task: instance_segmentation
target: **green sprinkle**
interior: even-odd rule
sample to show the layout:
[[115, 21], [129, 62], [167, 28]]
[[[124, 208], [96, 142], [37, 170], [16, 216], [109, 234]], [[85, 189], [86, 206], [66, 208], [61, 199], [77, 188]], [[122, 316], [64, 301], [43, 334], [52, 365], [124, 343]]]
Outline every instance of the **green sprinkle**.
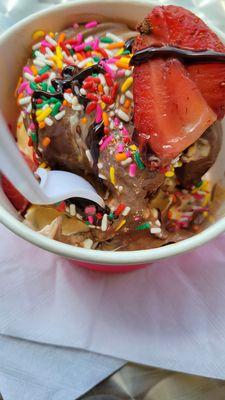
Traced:
[[36, 83], [35, 82], [31, 82], [30, 84], [30, 88], [33, 90], [37, 90], [38, 87]]
[[150, 229], [150, 223], [148, 222], [146, 223], [144, 223], [140, 225], [135, 228], [137, 230], [141, 230], [139, 231], [144, 230]]
[[47, 83], [45, 82], [41, 83], [40, 85], [42, 89], [42, 90], [47, 91], [48, 87]]
[[93, 46], [87, 45], [84, 49], [84, 51], [89, 51], [93, 50], [92, 47]]
[[136, 163], [138, 167], [138, 168], [142, 170], [145, 169], [145, 166], [142, 161], [140, 157], [140, 155], [138, 151], [137, 150], [134, 154], [134, 158]]
[[72, 56], [75, 54], [75, 51], [72, 49], [69, 50], [69, 51]]
[[108, 216], [109, 220], [113, 220], [114, 218], [114, 213], [111, 212]]
[[37, 102], [36, 107], [38, 109], [42, 109], [43, 107], [46, 103], [47, 102], [43, 102], [39, 104]]
[[49, 103], [54, 103], [55, 104], [59, 102], [59, 100], [53, 97], [52, 96], [49, 100]]
[[123, 51], [122, 55], [126, 55], [130, 54], [130, 51], [128, 50], [124, 50], [126, 51]]
[[194, 185], [198, 188], [202, 186], [203, 182], [202, 180], [201, 180]]
[[43, 75], [45, 73], [50, 70], [51, 67], [47, 65], [46, 66], [39, 70], [38, 73], [39, 75]]
[[90, 225], [90, 222], [86, 221], [85, 222], [86, 225]]
[[106, 37], [101, 37], [100, 40], [100, 42], [105, 43], [113, 43], [113, 40], [111, 38], [104, 36]]
[[56, 92], [54, 87], [53, 86], [49, 86], [48, 89], [51, 93], [55, 93]]
[[53, 116], [57, 115], [61, 106], [61, 103], [59, 102], [57, 102], [53, 108], [51, 114]]
[[98, 75], [98, 73], [92, 73], [93, 78], [94, 77], [97, 77]]
[[100, 58], [96, 56], [94, 56], [93, 59], [95, 62], [99, 62], [100, 60]]
[[35, 52], [36, 51], [32, 51], [31, 57], [34, 58], [36, 57]]
[[37, 141], [37, 134], [35, 132], [31, 132], [31, 134], [30, 135], [33, 143], [37, 143], [38, 139]]
[[60, 206], [62, 202], [60, 201], [55, 203], [54, 202], [54, 206], [58, 207], [59, 206]]

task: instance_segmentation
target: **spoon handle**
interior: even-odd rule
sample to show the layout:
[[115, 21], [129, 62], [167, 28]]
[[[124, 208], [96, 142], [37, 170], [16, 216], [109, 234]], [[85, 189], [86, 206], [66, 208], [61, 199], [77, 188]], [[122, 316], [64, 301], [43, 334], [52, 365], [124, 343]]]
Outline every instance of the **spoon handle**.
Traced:
[[27, 165], [16, 144], [11, 134], [3, 116], [0, 110], [0, 170], [10, 181], [19, 192], [27, 199], [34, 204], [39, 204], [48, 202], [48, 199], [45, 195], [41, 190], [39, 184], [35, 178]]

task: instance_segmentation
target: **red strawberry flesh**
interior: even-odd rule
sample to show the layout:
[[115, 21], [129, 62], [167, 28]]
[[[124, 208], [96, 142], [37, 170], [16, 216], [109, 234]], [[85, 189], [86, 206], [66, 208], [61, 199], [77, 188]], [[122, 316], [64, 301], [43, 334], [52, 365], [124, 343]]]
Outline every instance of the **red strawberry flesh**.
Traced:
[[[166, 60], [155, 59], [134, 68], [134, 123], [138, 134], [140, 147], [144, 150], [147, 142], [150, 147], [161, 159], [165, 161], [175, 157], [199, 138], [209, 126], [213, 124], [217, 118], [223, 118], [225, 111], [225, 65], [217, 63], [209, 64], [194, 64], [185, 68], [180, 61], [172, 59]], [[193, 50], [212, 50], [225, 53], [225, 47], [216, 34], [209, 29], [206, 24], [192, 13], [184, 8], [173, 6], [164, 7], [155, 7], [151, 13], [145, 20], [140, 29], [142, 34], [136, 38], [133, 48], [134, 52], [149, 46], [162, 45], [168, 45]]]

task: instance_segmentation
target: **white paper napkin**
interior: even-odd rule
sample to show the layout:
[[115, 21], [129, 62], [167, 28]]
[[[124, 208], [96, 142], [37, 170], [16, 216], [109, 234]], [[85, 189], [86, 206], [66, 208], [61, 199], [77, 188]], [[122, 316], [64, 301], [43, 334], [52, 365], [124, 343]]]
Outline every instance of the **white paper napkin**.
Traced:
[[120, 367], [123, 363], [116, 359], [78, 350], [38, 344], [22, 340], [6, 337], [0, 335], [0, 390], [4, 400], [74, 400], [82, 395], [98, 383], [107, 377]]
[[0, 232], [0, 292], [1, 296], [0, 307], [0, 333], [45, 343], [84, 349], [144, 364], [225, 379], [225, 320], [224, 316], [225, 302], [225, 254], [224, 237], [220, 237], [214, 242], [188, 254], [155, 264], [146, 269], [126, 274], [110, 274], [87, 271], [76, 267], [69, 261], [43, 251], [27, 243], [1, 227]]

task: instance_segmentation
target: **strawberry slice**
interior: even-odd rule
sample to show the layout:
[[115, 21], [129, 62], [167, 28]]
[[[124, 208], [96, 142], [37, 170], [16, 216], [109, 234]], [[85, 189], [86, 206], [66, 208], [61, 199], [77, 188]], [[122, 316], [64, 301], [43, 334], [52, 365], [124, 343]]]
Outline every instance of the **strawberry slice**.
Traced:
[[134, 73], [134, 124], [137, 130], [139, 146], [141, 152], [145, 152], [146, 148], [146, 140], [150, 145], [150, 147], [165, 163], [174, 158], [199, 138], [203, 133], [216, 119], [216, 115], [207, 104], [194, 82], [190, 79], [189, 75], [182, 64], [176, 59], [166, 60], [158, 59], [141, 65], [135, 68]]
[[[134, 124], [137, 132], [138, 140], [144, 160], [146, 160], [146, 149], [149, 145], [151, 151], [155, 152], [165, 163], [175, 157], [199, 138], [209, 126], [215, 122], [217, 117], [222, 118], [225, 112], [225, 90], [223, 82], [225, 82], [225, 65], [217, 63], [192, 65], [185, 68], [180, 61], [173, 59], [166, 60], [158, 59], [153, 59], [134, 68]], [[133, 48], [134, 52], [149, 46], [162, 45], [167, 45], [194, 50], [212, 50], [224, 52], [225, 48], [217, 36], [197, 17], [192, 13], [184, 8], [173, 6], [155, 7], [150, 15], [138, 26], [141, 33], [136, 39]]]
[[[4, 192], [17, 211], [18, 211], [22, 214], [26, 209], [30, 203], [29, 202], [12, 184], [3, 174], [1, 179], [2, 183], [2, 187]], [[21, 152], [29, 167], [33, 173], [37, 168], [37, 164]]]
[[[181, 7], [173, 6], [160, 6], [154, 8], [149, 16], [146, 18], [145, 23], [151, 30], [151, 34], [145, 37], [145, 47], [155, 44], [168, 45], [188, 49], [200, 51], [207, 50], [212, 50], [224, 53], [225, 47], [217, 35], [198, 17], [188, 10]], [[197, 64], [187, 67], [188, 71], [200, 90], [209, 105], [216, 113], [219, 119], [223, 118], [225, 114], [225, 64], [219, 63]]]

